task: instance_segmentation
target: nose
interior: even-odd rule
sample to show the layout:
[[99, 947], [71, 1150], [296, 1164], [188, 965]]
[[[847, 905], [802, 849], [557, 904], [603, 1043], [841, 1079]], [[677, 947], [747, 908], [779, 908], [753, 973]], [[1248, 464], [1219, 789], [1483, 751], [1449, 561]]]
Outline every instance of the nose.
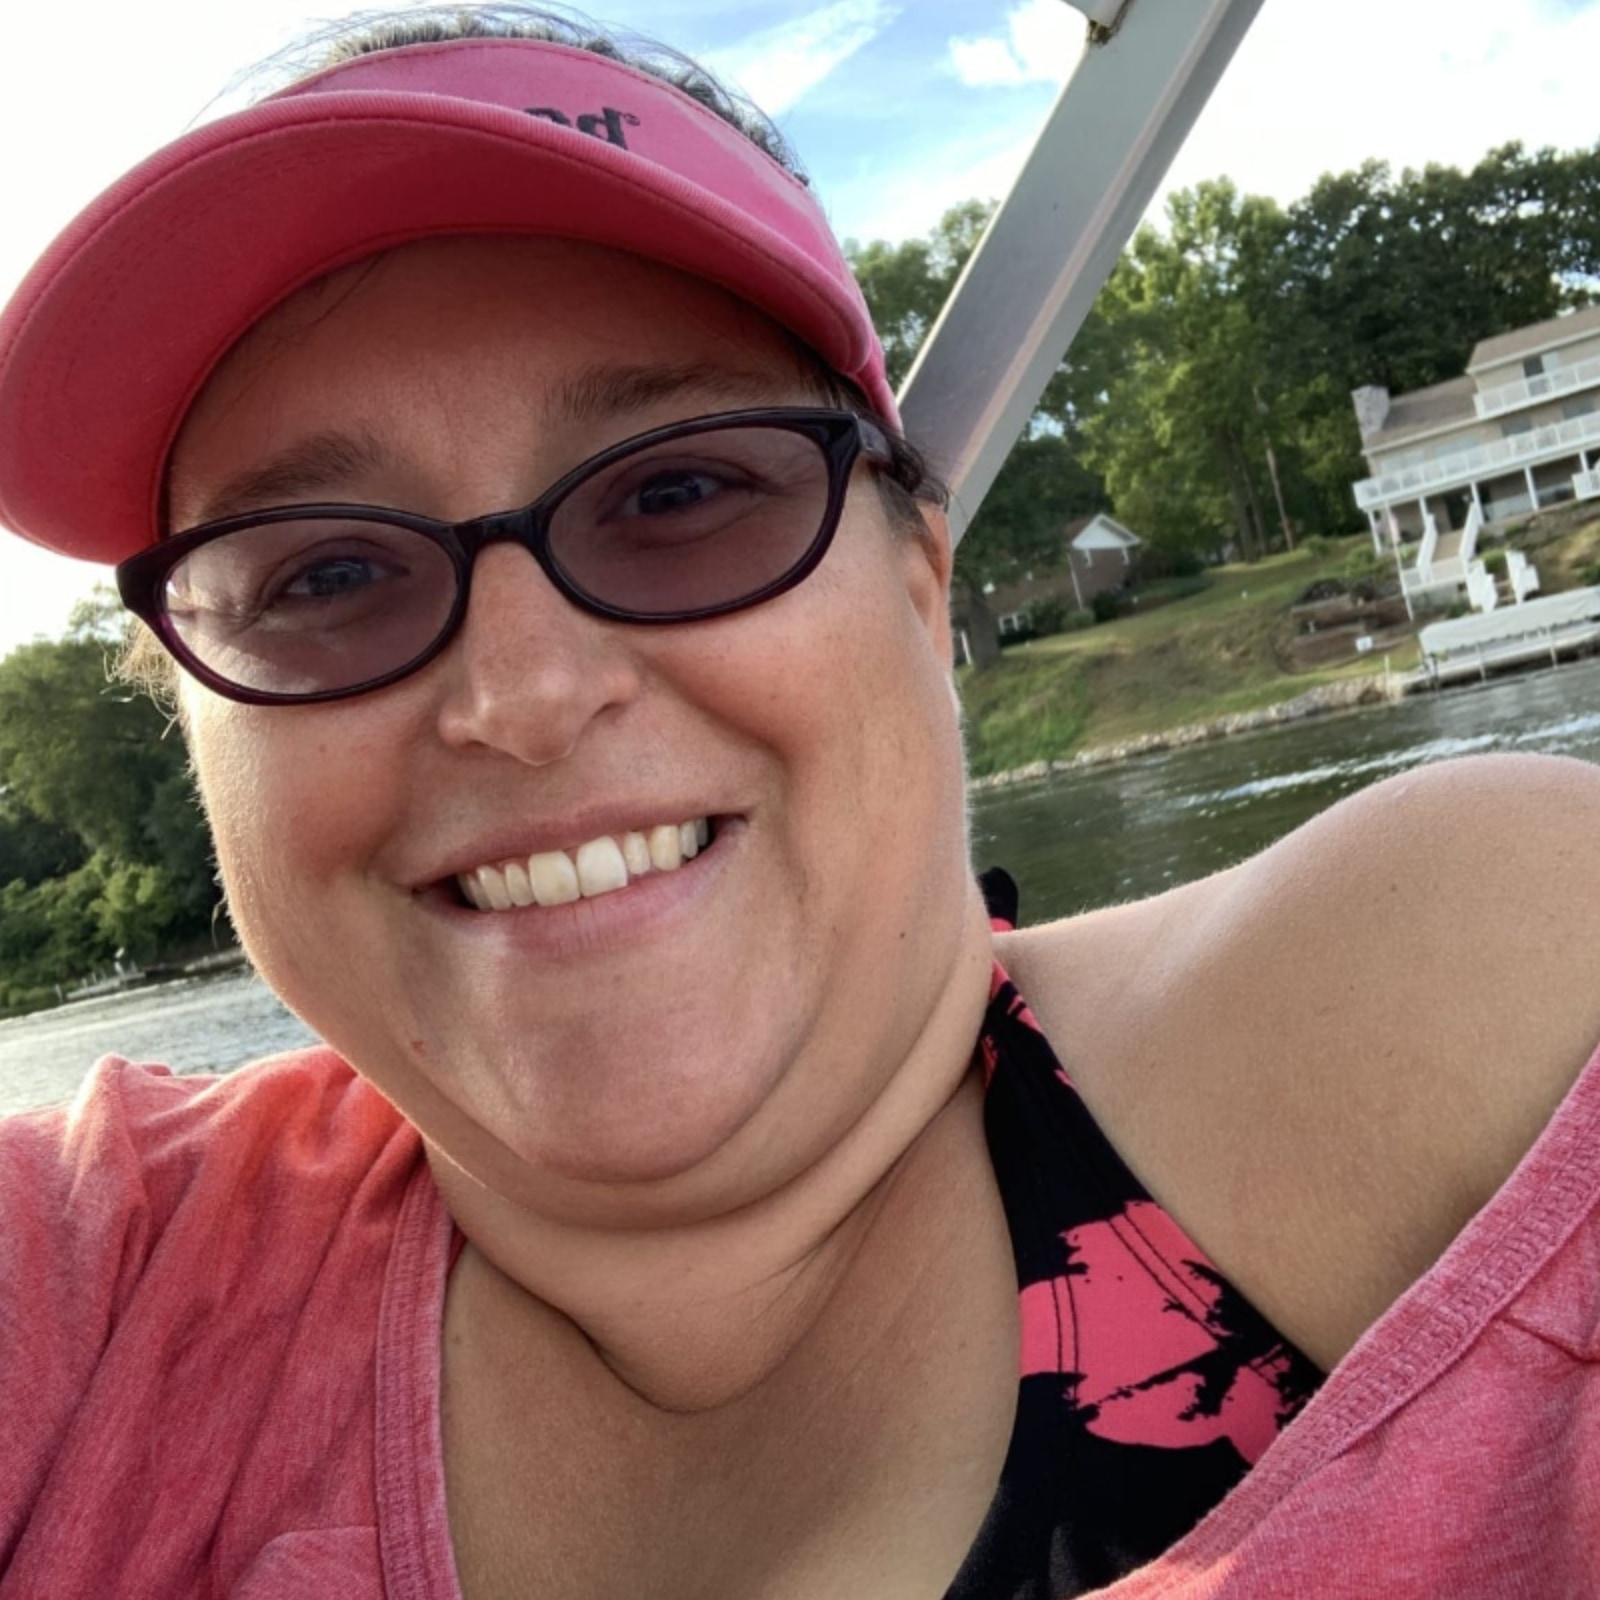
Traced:
[[482, 551], [475, 562], [467, 615], [440, 664], [445, 694], [439, 710], [439, 729], [446, 743], [458, 747], [480, 746], [497, 750], [531, 766], [549, 765], [570, 755], [592, 723], [630, 704], [640, 691], [639, 663], [623, 628], [584, 613], [559, 594], [529, 552], [513, 544], [498, 543]]

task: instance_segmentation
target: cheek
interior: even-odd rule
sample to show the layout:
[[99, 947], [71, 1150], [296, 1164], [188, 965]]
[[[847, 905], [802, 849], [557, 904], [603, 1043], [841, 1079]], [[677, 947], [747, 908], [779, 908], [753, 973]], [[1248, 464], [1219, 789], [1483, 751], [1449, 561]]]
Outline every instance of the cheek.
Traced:
[[253, 958], [264, 968], [274, 965], [269, 949], [287, 927], [303, 929], [333, 908], [318, 891], [331, 881], [340, 863], [357, 857], [382, 820], [374, 798], [394, 789], [383, 781], [380, 749], [337, 736], [324, 713], [235, 706], [198, 690], [188, 705], [188, 737], [233, 919]]
[[873, 530], [885, 542], [852, 562], [826, 566], [794, 596], [795, 606], [749, 612], [718, 673], [725, 715], [748, 734], [770, 744], [783, 762], [796, 809], [792, 824], [831, 858], [852, 858], [878, 882], [890, 875], [890, 863], [909, 855], [966, 869], [964, 791], [958, 718], [938, 636], [905, 583], [903, 552], [890, 534]]

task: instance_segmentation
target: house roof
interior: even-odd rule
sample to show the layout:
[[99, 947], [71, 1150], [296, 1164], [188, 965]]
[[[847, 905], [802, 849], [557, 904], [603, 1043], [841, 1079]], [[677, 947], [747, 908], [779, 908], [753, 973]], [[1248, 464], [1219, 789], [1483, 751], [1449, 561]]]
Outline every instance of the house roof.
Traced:
[[1388, 447], [1411, 435], [1440, 428], [1459, 421], [1476, 420], [1474, 397], [1477, 392], [1477, 382], [1472, 376], [1462, 376], [1425, 388], [1394, 396], [1382, 429], [1362, 439], [1362, 448], [1368, 454]]
[[1143, 543], [1138, 537], [1108, 514], [1101, 513], [1068, 525], [1064, 532], [1069, 544], [1075, 549], [1110, 548], [1130, 548]]
[[1600, 304], [1579, 309], [1558, 317], [1507, 332], [1481, 341], [1473, 351], [1466, 370], [1471, 373], [1509, 361], [1526, 354], [1563, 343], [1588, 333], [1600, 332]]

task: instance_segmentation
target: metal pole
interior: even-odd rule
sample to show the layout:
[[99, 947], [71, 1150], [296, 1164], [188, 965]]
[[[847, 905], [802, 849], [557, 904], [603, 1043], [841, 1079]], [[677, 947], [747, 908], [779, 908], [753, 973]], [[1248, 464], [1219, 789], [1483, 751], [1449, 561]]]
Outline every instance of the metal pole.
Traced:
[[1090, 19], [1090, 43], [1010, 194], [995, 215], [906, 380], [899, 401], [908, 434], [922, 446], [953, 490], [952, 533], [959, 540], [1015, 442], [1172, 161], [1261, 7], [1257, 0], [1097, 0], [1080, 5]]

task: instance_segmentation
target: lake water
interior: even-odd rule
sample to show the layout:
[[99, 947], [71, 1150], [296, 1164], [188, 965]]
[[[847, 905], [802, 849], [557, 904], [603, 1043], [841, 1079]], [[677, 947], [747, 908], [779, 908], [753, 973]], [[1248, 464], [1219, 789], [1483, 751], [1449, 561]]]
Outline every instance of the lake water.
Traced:
[[[1600, 659], [1443, 693], [1414, 696], [1394, 705], [1325, 717], [1100, 768], [1072, 772], [1022, 788], [987, 792], [974, 801], [974, 856], [977, 865], [1004, 864], [1023, 886], [1023, 921], [1042, 921], [1115, 901], [1149, 895], [1225, 867], [1264, 847], [1336, 800], [1381, 779], [1428, 762], [1491, 751], [1561, 754], [1600, 763]], [[1512, 831], [1515, 818], [1502, 818], [1494, 826]]]
[[[978, 865], [1004, 864], [1022, 884], [1024, 920], [1036, 921], [1152, 893], [1228, 865], [1261, 848], [1346, 794], [1399, 771], [1449, 757], [1494, 750], [1558, 753], [1600, 762], [1600, 660], [1193, 747], [981, 795], [974, 802], [974, 854]], [[91, 1062], [106, 1052], [167, 1063], [180, 1072], [226, 1070], [256, 1057], [304, 1043], [310, 1035], [253, 976], [235, 975], [170, 983], [0, 1023], [0, 1112], [70, 1098]]]

